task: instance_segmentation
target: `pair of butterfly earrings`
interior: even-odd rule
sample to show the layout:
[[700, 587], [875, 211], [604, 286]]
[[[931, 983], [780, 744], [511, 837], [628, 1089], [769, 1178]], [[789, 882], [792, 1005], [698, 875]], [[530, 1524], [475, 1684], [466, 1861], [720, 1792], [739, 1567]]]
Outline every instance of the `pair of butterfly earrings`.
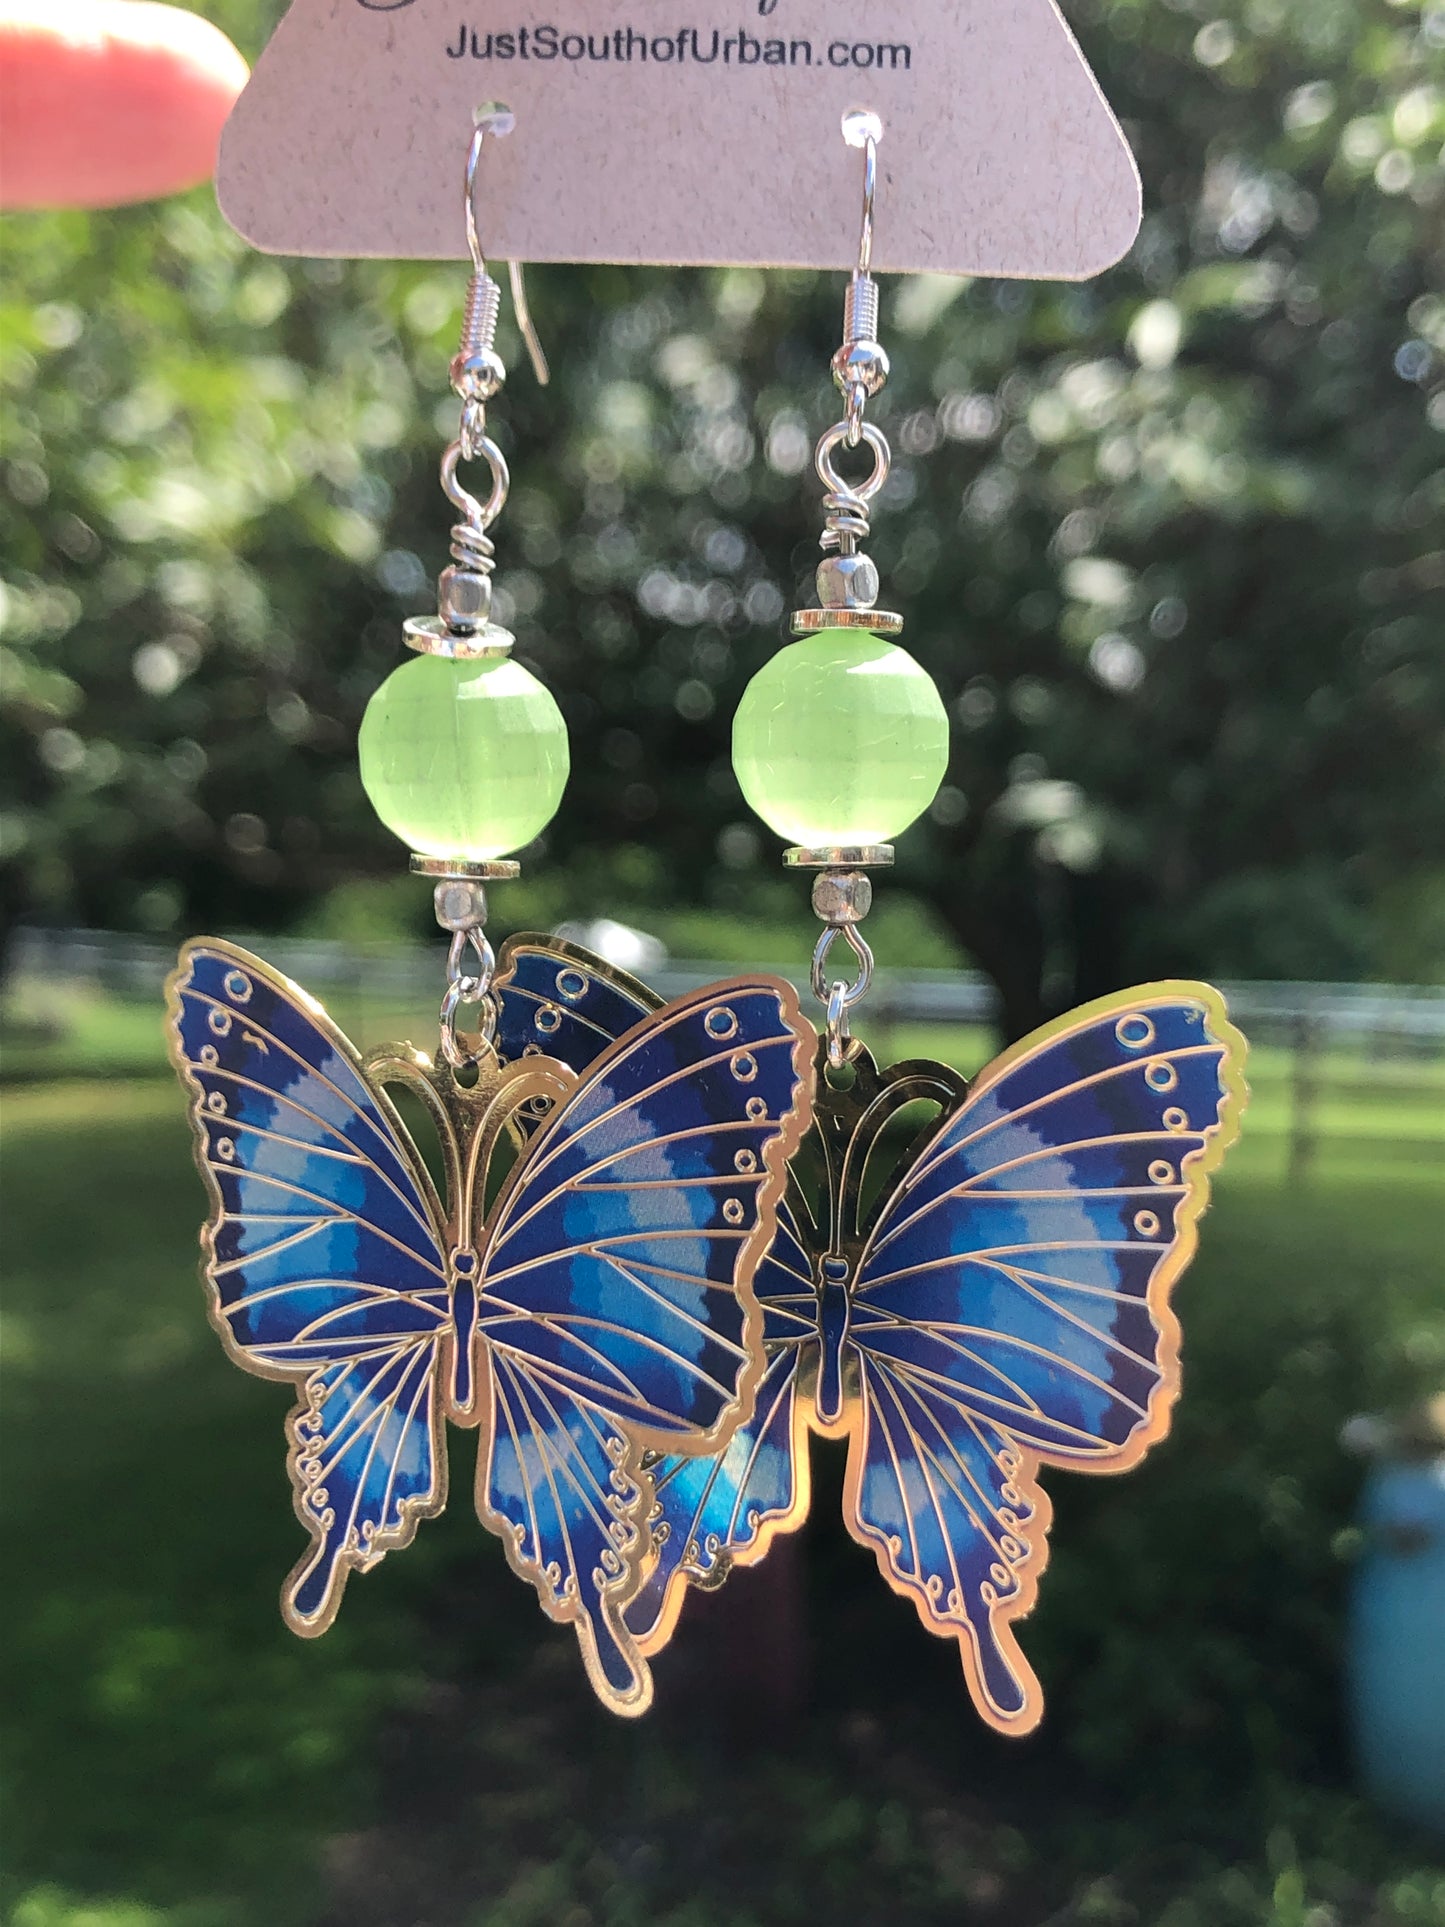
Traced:
[[[877, 609], [878, 571], [862, 549], [890, 451], [864, 411], [887, 377], [870, 262], [880, 123], [855, 113], [843, 131], [865, 155], [864, 234], [834, 368], [847, 410], [818, 446], [826, 513], [819, 602], [744, 695], [734, 757], [748, 801], [794, 843], [784, 861], [809, 872], [822, 929], [810, 978], [827, 1017], [820, 1037], [789, 983], [752, 973], [665, 1004], [637, 980], [560, 939], [516, 936], [495, 956], [485, 934], [486, 884], [518, 874], [512, 856], [551, 820], [568, 768], [562, 718], [490, 617], [491, 527], [507, 498], [508, 472], [485, 421], [505, 374], [492, 348], [500, 297], [477, 241], [475, 175], [495, 114], [479, 122], [467, 155], [465, 209], [474, 269], [453, 377], [463, 424], [442, 462], [442, 486], [460, 512], [435, 616], [405, 625], [415, 657], [374, 696], [361, 730], [362, 773], [380, 814], [410, 845], [451, 941], [438, 1048], [388, 1047], [362, 1057], [308, 995], [244, 950], [203, 938], [185, 946], [169, 989], [172, 1055], [187, 1089], [210, 1215], [201, 1237], [212, 1321], [237, 1364], [298, 1387], [287, 1430], [295, 1510], [310, 1543], [282, 1589], [285, 1621], [306, 1636], [330, 1626], [349, 1576], [406, 1544], [447, 1499], [446, 1421], [478, 1432], [475, 1506], [551, 1619], [573, 1626], [593, 1688], [614, 1712], [639, 1715], [653, 1698], [648, 1660], [668, 1643], [692, 1587], [715, 1589], [808, 1514], [810, 1434], [847, 1440], [844, 1521], [931, 1632], [956, 1640], [975, 1707], [999, 1731], [1027, 1733], [1042, 1715], [1042, 1693], [1012, 1630], [1033, 1603], [1048, 1549], [1043, 1467], [1127, 1470], [1167, 1431], [1179, 1384], [1179, 1329], [1169, 1300], [1244, 1102], [1244, 1042], [1207, 985], [1161, 982], [1097, 1001], [1015, 1045], [973, 1080], [921, 1060], [881, 1069], [849, 1028], [874, 966], [860, 927], [893, 836], [927, 808], [947, 767], [947, 716], [933, 682], [893, 641], [902, 619]], [[403, 1122], [393, 1094], [406, 1091], [436, 1125], [444, 1177], [439, 1188]], [[873, 474], [850, 486], [833, 461], [841, 447], [870, 449]], [[492, 477], [485, 502], [458, 483], [459, 463], [481, 459]], [[829, 953], [841, 938], [858, 962], [854, 982], [829, 976]]]

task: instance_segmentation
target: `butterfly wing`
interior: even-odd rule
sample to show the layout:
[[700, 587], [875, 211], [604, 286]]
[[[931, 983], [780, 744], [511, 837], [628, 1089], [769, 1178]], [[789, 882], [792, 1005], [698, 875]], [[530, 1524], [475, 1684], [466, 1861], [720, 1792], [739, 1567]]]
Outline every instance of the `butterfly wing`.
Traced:
[[856, 1540], [875, 1551], [881, 1571], [893, 1589], [911, 1598], [928, 1630], [958, 1641], [971, 1693], [981, 1714], [1002, 1731], [1027, 1732], [1042, 1714], [1042, 1692], [1008, 1624], [1032, 1605], [1052, 1511], [1019, 1446], [1001, 1428], [976, 1418], [966, 1402], [889, 1358], [875, 1358], [863, 1346], [844, 1495], [844, 1519]]
[[817, 1336], [817, 1302], [809, 1250], [793, 1205], [785, 1198], [780, 1206], [775, 1240], [757, 1273], [756, 1288], [763, 1311], [766, 1370], [758, 1389], [754, 1411], [722, 1452], [712, 1457], [665, 1456], [648, 1466], [657, 1496], [651, 1518], [654, 1557], [642, 1588], [626, 1613], [642, 1652], [653, 1655], [669, 1642], [690, 1582], [708, 1591], [721, 1585], [734, 1566], [758, 1563], [778, 1534], [796, 1529], [808, 1515], [810, 1496], [806, 1408], [798, 1387], [804, 1352]]
[[[480, 1507], [513, 1549], [513, 1563], [528, 1572], [550, 1617], [575, 1622], [590, 1679], [602, 1699], [620, 1713], [640, 1713], [651, 1701], [650, 1677], [626, 1622], [621, 1601], [635, 1591], [637, 1570], [647, 1551], [646, 1516], [653, 1506], [651, 1480], [640, 1471], [638, 1450], [602, 1412], [514, 1354], [497, 1351], [490, 1379], [495, 1442]], [[504, 944], [493, 989], [498, 1011], [497, 1049], [504, 1063], [543, 1054], [579, 1073], [664, 1002], [647, 985], [560, 938], [518, 936]], [[592, 1611], [579, 1610], [588, 1597], [596, 1601]]]
[[1168, 982], [1100, 1000], [1019, 1044], [988, 1069], [888, 1200], [858, 1267], [849, 1332], [860, 1360], [844, 1503], [849, 1527], [933, 1631], [957, 1638], [978, 1710], [1001, 1730], [1026, 1731], [1041, 1717], [1042, 1693], [1009, 1628], [1034, 1602], [1051, 1511], [1036, 1476], [1042, 1463], [1110, 1473], [1131, 1467], [1167, 1429], [1178, 1386], [1179, 1331], [1168, 1297], [1193, 1253], [1212, 1174], [1239, 1128], [1244, 1046], [1217, 993], [1202, 985]]
[[212, 1202], [203, 1240], [211, 1317], [234, 1361], [257, 1375], [300, 1382], [299, 1400], [287, 1424], [296, 1512], [313, 1542], [283, 1588], [283, 1615], [298, 1634], [320, 1634], [335, 1617], [347, 1576], [411, 1541], [419, 1519], [440, 1512], [445, 1500], [445, 1466], [436, 1391], [438, 1357], [451, 1336], [439, 1210], [432, 1186], [387, 1100], [368, 1085], [351, 1045], [307, 995], [246, 951], [204, 939], [185, 946], [168, 988], [172, 1058], [191, 1096], [196, 1158]]
[[513, 1171], [490, 1218], [479, 1256], [479, 1328], [489, 1343], [514, 1351], [611, 1413], [647, 1446], [698, 1452], [719, 1450], [747, 1415], [762, 1368], [761, 1317], [753, 1286], [753, 1270], [772, 1242], [787, 1163], [809, 1121], [813, 1039], [789, 985], [762, 978], [711, 987], [670, 1004], [605, 1051], [554, 1113]]
[[641, 1470], [641, 1452], [606, 1412], [545, 1370], [507, 1349], [489, 1348], [484, 1367], [485, 1395], [490, 1405], [489, 1448], [478, 1468], [477, 1502], [481, 1519], [502, 1538], [512, 1568], [532, 1583], [549, 1618], [575, 1627], [591, 1684], [605, 1704], [625, 1717], [640, 1714], [652, 1703], [651, 1677], [624, 1619], [626, 1603], [636, 1590], [646, 1550], [645, 1520], [653, 1504], [651, 1482]]
[[653, 1014], [595, 1057], [580, 1083], [538, 1133], [494, 1207], [479, 1256], [479, 1330], [486, 1345], [494, 1421], [478, 1470], [478, 1512], [503, 1537], [514, 1569], [533, 1582], [549, 1615], [575, 1624], [595, 1689], [616, 1712], [638, 1713], [651, 1701], [651, 1679], [624, 1614], [640, 1583], [650, 1543], [645, 1527], [655, 1496], [643, 1459], [647, 1443], [704, 1452], [720, 1449], [750, 1412], [763, 1365], [753, 1267], [772, 1240], [789, 1156], [806, 1126], [813, 1038], [787, 985], [760, 980], [714, 987]]
[[634, 1026], [664, 1004], [648, 986], [561, 939], [523, 936], [508, 939], [501, 950], [494, 990], [498, 1013], [497, 1052], [506, 1063], [528, 1056], [545, 1055], [580, 1073]]

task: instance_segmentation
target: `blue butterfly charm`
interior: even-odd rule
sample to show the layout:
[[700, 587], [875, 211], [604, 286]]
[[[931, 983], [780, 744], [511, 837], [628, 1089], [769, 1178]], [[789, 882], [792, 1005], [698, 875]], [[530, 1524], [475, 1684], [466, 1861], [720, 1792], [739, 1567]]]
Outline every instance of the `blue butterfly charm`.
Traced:
[[[499, 1050], [470, 1091], [423, 1054], [400, 1048], [362, 1059], [314, 1001], [259, 960], [221, 941], [188, 943], [169, 985], [172, 1055], [191, 1096], [197, 1160], [213, 1206], [203, 1239], [212, 1320], [237, 1364], [300, 1387], [287, 1428], [296, 1511], [312, 1542], [283, 1587], [283, 1616], [298, 1634], [320, 1634], [334, 1619], [349, 1572], [369, 1569], [446, 1503], [445, 1418], [479, 1429], [477, 1509], [553, 1619], [574, 1625], [593, 1687], [616, 1712], [639, 1714], [651, 1700], [651, 1677], [624, 1614], [645, 1575], [654, 1494], [645, 1454], [716, 1453], [750, 1414], [762, 1363], [754, 1270], [773, 1240], [788, 1159], [809, 1124], [814, 1037], [789, 986], [763, 976], [723, 984], [621, 1020], [576, 1069], [544, 1047], [579, 1021], [596, 976], [582, 952], [559, 960], [544, 999], [510, 991], [507, 952], [499, 985]], [[409, 1086], [436, 1120], [447, 1176], [445, 1205], [389, 1097], [387, 1084]], [[492, 1156], [505, 1137], [518, 1154], [490, 1208], [483, 1208]]]
[[[1042, 1717], [1043, 1695], [1011, 1628], [1035, 1603], [1052, 1509], [1038, 1478], [1043, 1465], [1100, 1473], [1127, 1470], [1167, 1431], [1179, 1386], [1179, 1332], [1169, 1294], [1192, 1255], [1212, 1173], [1239, 1129], [1245, 1047], [1216, 992], [1195, 983], [1164, 983], [1101, 999], [1007, 1051], [966, 1090], [941, 1067], [910, 1063], [882, 1076], [860, 1051], [849, 1091], [818, 1083], [813, 1147], [824, 1163], [823, 1207], [815, 1217], [798, 1182], [780, 1210], [776, 1243], [757, 1275], [768, 1364], [751, 1418], [712, 1462], [667, 1456], [653, 1463], [656, 1561], [627, 1617], [647, 1655], [669, 1640], [688, 1586], [720, 1586], [733, 1566], [757, 1563], [778, 1533], [797, 1529], [809, 1510], [808, 1430], [849, 1440], [844, 1521], [931, 1632], [957, 1640], [970, 1692], [982, 1717], [1002, 1732], [1027, 1733]], [[941, 1111], [867, 1204], [885, 1125], [921, 1098]]]

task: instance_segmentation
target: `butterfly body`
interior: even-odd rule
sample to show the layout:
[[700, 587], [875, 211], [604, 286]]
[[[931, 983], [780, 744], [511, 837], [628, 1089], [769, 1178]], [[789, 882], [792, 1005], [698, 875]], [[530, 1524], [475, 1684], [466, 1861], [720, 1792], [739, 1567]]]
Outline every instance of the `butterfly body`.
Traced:
[[[170, 987], [173, 1056], [191, 1094], [197, 1161], [213, 1202], [203, 1241], [212, 1317], [232, 1357], [248, 1371], [298, 1385], [287, 1434], [296, 1509], [312, 1543], [283, 1588], [283, 1615], [297, 1633], [323, 1632], [336, 1614], [347, 1577], [404, 1544], [446, 1502], [445, 1418], [478, 1431], [477, 1509], [552, 1617], [575, 1626], [594, 1687], [617, 1712], [639, 1713], [650, 1700], [650, 1676], [623, 1613], [644, 1572], [651, 1491], [644, 1453], [719, 1450], [749, 1413], [763, 1364], [753, 1270], [771, 1241], [788, 1158], [807, 1123], [812, 1039], [789, 988], [768, 979], [739, 980], [649, 1012], [578, 1070], [536, 1048], [486, 1060], [472, 1090], [424, 1054], [403, 1046], [362, 1059], [308, 996], [246, 952], [204, 939], [186, 947]], [[440, 1196], [387, 1093], [407, 1086], [435, 1121], [446, 1174]], [[488, 1205], [489, 1171], [505, 1139], [517, 1158]]]
[[815, 1419], [820, 1430], [835, 1428], [845, 1419], [847, 1404], [846, 1382], [851, 1349], [852, 1299], [850, 1288], [853, 1272], [847, 1260], [827, 1253], [818, 1260], [819, 1315], [816, 1362], [805, 1355], [799, 1367], [813, 1366]]
[[453, 1344], [447, 1414], [459, 1423], [468, 1422], [475, 1414], [475, 1384], [473, 1358], [477, 1334], [478, 1304], [475, 1280], [476, 1253], [470, 1246], [456, 1247], [450, 1255]]

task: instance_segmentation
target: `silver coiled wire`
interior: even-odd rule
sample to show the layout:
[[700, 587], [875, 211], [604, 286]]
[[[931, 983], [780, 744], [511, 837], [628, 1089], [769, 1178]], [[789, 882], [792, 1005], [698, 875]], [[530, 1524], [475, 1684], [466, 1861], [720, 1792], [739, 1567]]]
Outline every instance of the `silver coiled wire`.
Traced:
[[491, 348], [495, 339], [500, 315], [501, 288], [483, 266], [475, 269], [470, 278], [465, 299], [461, 325], [459, 355], [466, 357]]
[[470, 522], [460, 522], [452, 526], [450, 552], [454, 562], [460, 567], [489, 575], [494, 565], [495, 545], [485, 530]]

